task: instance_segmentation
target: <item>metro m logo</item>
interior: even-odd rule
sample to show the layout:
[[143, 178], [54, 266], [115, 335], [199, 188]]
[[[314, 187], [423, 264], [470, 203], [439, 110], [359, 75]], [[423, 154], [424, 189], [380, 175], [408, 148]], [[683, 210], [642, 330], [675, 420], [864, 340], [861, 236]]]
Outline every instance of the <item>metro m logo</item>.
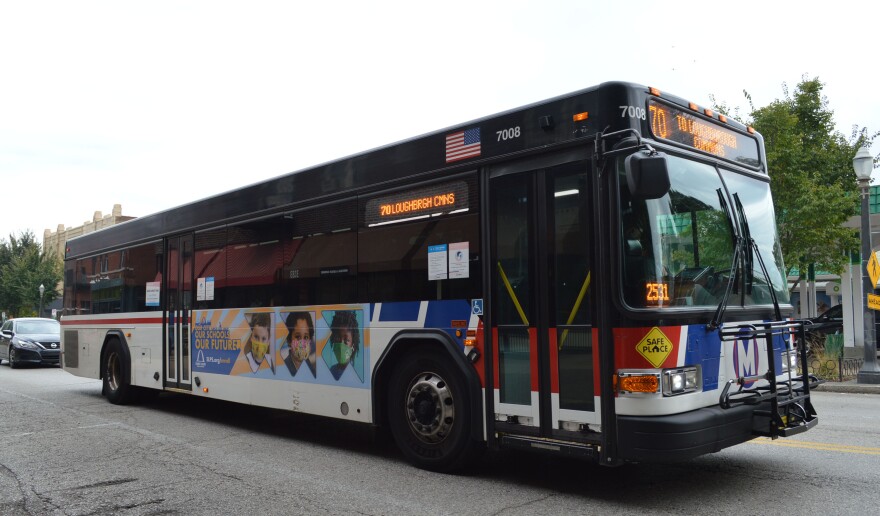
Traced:
[[[754, 376], [759, 374], [760, 356], [757, 339], [745, 340], [747, 339], [734, 340], [733, 359], [733, 367], [735, 374], [739, 377]], [[751, 386], [754, 382], [750, 382], [743, 385], [747, 388]]]

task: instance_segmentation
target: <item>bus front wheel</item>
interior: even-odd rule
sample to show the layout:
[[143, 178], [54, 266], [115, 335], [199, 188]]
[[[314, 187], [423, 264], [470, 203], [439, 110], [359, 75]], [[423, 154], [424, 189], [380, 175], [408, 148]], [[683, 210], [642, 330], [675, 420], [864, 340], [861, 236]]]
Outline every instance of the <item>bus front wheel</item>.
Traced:
[[114, 339], [108, 342], [103, 361], [103, 393], [111, 403], [121, 405], [126, 404], [131, 402], [133, 398], [133, 390], [127, 379], [127, 369], [130, 365], [126, 363], [122, 345], [119, 341]]
[[423, 469], [444, 472], [462, 468], [478, 455], [480, 444], [473, 440], [470, 434], [473, 415], [470, 410], [469, 397], [464, 379], [449, 358], [435, 351], [423, 351], [406, 354], [395, 366], [390, 381], [387, 400], [390, 430], [399, 448], [410, 462]]

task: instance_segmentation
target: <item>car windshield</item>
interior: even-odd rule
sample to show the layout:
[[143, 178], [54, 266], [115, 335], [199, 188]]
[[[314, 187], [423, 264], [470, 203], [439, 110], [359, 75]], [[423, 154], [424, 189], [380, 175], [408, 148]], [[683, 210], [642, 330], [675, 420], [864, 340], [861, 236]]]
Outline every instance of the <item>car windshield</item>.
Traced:
[[656, 308], [674, 306], [714, 308], [721, 302], [732, 275], [741, 279], [744, 271], [731, 271], [735, 250], [734, 225], [729, 214], [735, 213], [731, 197], [738, 193], [749, 225], [749, 234], [759, 249], [767, 270], [768, 282], [750, 248], [746, 251], [752, 259], [740, 265], [752, 266], [747, 288], [734, 293], [728, 302], [732, 305], [763, 305], [772, 303], [771, 288], [780, 303], [788, 303], [788, 294], [782, 271], [782, 258], [776, 231], [772, 201], [767, 183], [709, 165], [669, 155], [667, 159], [671, 190], [663, 197], [648, 200], [631, 197], [621, 159], [618, 171], [621, 218], [622, 262], [621, 272], [624, 297], [628, 305], [635, 308]]
[[18, 334], [51, 334], [60, 335], [60, 326], [58, 322], [54, 321], [24, 321], [16, 324], [16, 330]]
[[721, 173], [731, 195], [738, 194], [749, 223], [750, 235], [759, 249], [770, 280], [769, 285], [757, 260], [753, 255], [751, 278], [753, 282], [750, 289], [744, 297], [744, 304], [769, 304], [773, 301], [769, 290], [772, 288], [778, 301], [783, 304], [789, 302], [789, 295], [785, 278], [781, 246], [778, 236], [775, 216], [769, 183], [755, 180], [731, 171], [722, 169]]

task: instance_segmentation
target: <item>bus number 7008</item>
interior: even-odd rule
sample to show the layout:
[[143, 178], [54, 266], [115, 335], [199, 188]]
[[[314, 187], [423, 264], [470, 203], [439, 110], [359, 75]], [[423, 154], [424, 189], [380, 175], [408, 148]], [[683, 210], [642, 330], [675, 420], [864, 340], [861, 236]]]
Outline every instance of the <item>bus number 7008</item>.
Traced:
[[496, 131], [497, 137], [497, 141], [508, 140], [520, 137], [521, 135], [521, 130], [519, 126], [516, 126], [511, 128]]
[[621, 117], [624, 118], [628, 117], [642, 120], [646, 120], [646, 111], [644, 108], [635, 106], [625, 106], [619, 106], [619, 109], [621, 109]]

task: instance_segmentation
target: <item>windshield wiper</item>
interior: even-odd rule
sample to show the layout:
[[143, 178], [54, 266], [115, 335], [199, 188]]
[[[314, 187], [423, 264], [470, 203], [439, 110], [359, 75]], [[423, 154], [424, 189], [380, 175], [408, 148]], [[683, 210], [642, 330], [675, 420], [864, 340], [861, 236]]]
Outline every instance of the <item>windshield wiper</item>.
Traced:
[[[751, 251], [755, 246], [754, 240], [752, 239], [748, 222], [738, 193], [734, 193], [733, 197], [737, 217], [742, 233], [746, 250]], [[752, 295], [754, 280], [754, 265], [753, 261], [754, 257], [752, 252], [748, 252], [743, 256], [744, 260], [743, 269], [744, 275], [743, 279], [744, 283], [744, 295]]]
[[781, 312], [775, 290], [759, 248], [755, 240], [751, 237], [748, 220], [746, 215], [738, 193], [734, 193], [734, 197], [735, 205], [740, 223], [744, 233], [745, 244], [749, 251], [746, 256], [746, 293], [751, 295], [753, 287], [754, 269], [753, 259], [757, 259], [757, 261], [767, 286], [774, 308], [775, 316], [777, 321], [781, 320]]
[[708, 330], [714, 330], [719, 327], [728, 303], [731, 292], [736, 290], [737, 279], [739, 275], [740, 258], [744, 251], [745, 241], [739, 234], [736, 227], [733, 222], [732, 214], [722, 189], [718, 188], [716, 192], [718, 196], [721, 208], [728, 218], [728, 228], [734, 241], [734, 252], [728, 280], [724, 293], [712, 319], [708, 325]]

